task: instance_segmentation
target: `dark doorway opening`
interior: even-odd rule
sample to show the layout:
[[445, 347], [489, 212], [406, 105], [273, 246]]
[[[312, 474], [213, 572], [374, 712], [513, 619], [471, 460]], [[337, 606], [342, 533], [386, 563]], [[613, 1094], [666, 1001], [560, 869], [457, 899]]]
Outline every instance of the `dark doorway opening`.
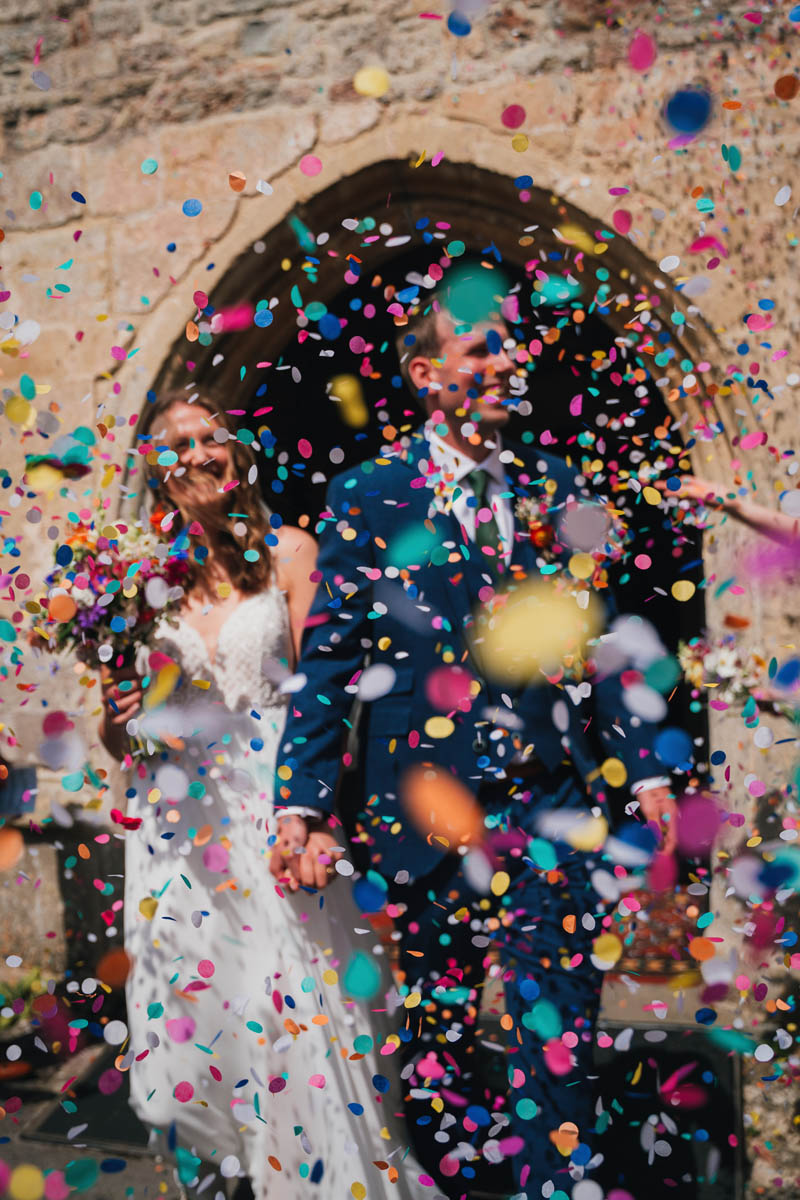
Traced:
[[[396, 328], [383, 291], [418, 285], [424, 297], [426, 274], [457, 239], [477, 270], [494, 271], [517, 296], [520, 320], [511, 327], [521, 347], [536, 346], [523, 368], [529, 389], [506, 434], [587, 464], [593, 484], [610, 493], [629, 511], [634, 538], [627, 560], [615, 570], [622, 610], [649, 620], [670, 652], [704, 628], [701, 539], [690, 526], [676, 530], [660, 508], [647, 504], [634, 477], [641, 460], [657, 461], [676, 474], [684, 452], [676, 413], [669, 411], [665, 360], [697, 359], [687, 325], [673, 325], [664, 315], [675, 296], [634, 246], [568, 203], [522, 179], [512, 180], [468, 164], [448, 162], [418, 171], [405, 162], [387, 161], [359, 170], [297, 207], [241, 256], [210, 291], [208, 309], [194, 315], [211, 330], [214, 314], [223, 316], [221, 332], [201, 334], [200, 344], [177, 341], [154, 386], [211, 387], [265, 446], [260, 458], [265, 499], [284, 521], [313, 527], [323, 507], [327, 482], [336, 473], [379, 452], [387, 423], [400, 431], [414, 429], [422, 419], [418, 406], [402, 385], [394, 345]], [[707, 755], [706, 715], [681, 682], [670, 702], [670, 723], [684, 727], [697, 740], [695, 760], [701, 768]], [[679, 604], [669, 590], [678, 579], [690, 579], [697, 587], [691, 600]], [[330, 340], [319, 317], [324, 313], [340, 318], [342, 332]], [[243, 323], [228, 323], [230, 313], [246, 314]], [[274, 321], [257, 317], [269, 305]]]

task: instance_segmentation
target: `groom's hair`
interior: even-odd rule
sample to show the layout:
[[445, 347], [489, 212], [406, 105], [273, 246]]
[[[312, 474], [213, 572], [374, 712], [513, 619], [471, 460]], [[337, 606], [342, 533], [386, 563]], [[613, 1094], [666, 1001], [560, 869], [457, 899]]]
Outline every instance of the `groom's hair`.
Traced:
[[408, 371], [408, 364], [415, 357], [433, 358], [438, 356], [441, 345], [441, 336], [438, 319], [440, 313], [447, 314], [446, 302], [442, 293], [434, 291], [420, 298], [407, 312], [407, 320], [398, 330], [395, 340], [395, 345], [399, 362], [400, 373], [407, 387], [413, 388]]

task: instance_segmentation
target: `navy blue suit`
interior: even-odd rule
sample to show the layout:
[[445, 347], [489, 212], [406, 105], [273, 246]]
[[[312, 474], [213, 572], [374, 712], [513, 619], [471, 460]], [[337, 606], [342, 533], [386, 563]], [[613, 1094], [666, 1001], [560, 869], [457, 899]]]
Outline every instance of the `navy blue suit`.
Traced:
[[[597, 906], [583, 855], [560, 846], [562, 873], [542, 873], [517, 847], [502, 860], [513, 882], [491, 911], [462, 875], [461, 860], [406, 820], [399, 781], [408, 766], [431, 761], [456, 775], [493, 814], [493, 825], [516, 834], [523, 849], [543, 808], [608, 800], [609, 790], [597, 770], [609, 756], [624, 762], [629, 783], [661, 773], [649, 750], [653, 727], [630, 720], [618, 675], [593, 680], [591, 696], [576, 706], [561, 687], [546, 682], [517, 688], [485, 678], [468, 645], [479, 590], [493, 579], [484, 557], [451, 514], [431, 508], [434, 494], [419, 466], [429, 447], [420, 429], [402, 456], [373, 459], [332, 479], [319, 540], [319, 583], [298, 669], [308, 680], [293, 700], [278, 765], [284, 767], [278, 782], [283, 802], [333, 810], [354, 691], [365, 661], [390, 664], [395, 673], [392, 690], [364, 706], [359, 725], [359, 769], [350, 779], [347, 807], [361, 814], [372, 866], [388, 881], [391, 898], [408, 906], [404, 920], [401, 965], [424, 998], [419, 1010], [410, 1010], [403, 1034], [409, 1062], [447, 1047], [445, 1083], [411, 1075], [409, 1117], [419, 1152], [443, 1189], [456, 1197], [471, 1189], [475, 1172], [456, 1144], [503, 1140], [492, 1112], [504, 1112], [505, 1099], [472, 1096], [470, 1050], [487, 951], [491, 944], [507, 971], [506, 1002], [514, 1022], [509, 1058], [511, 1130], [527, 1148], [513, 1159], [518, 1179], [536, 1195], [545, 1178], [570, 1193], [569, 1163], [548, 1137], [564, 1120], [579, 1123], [581, 1143], [572, 1160], [575, 1175], [591, 1156], [586, 1139], [595, 1122], [591, 1069], [591, 1037], [601, 981], [590, 960], [592, 933], [580, 921]], [[521, 496], [548, 496], [554, 520], [569, 497], [581, 498], [574, 467], [539, 450], [510, 445], [515, 461], [505, 464], [510, 506]], [[445, 663], [461, 663], [481, 685], [469, 712], [450, 713], [455, 727], [445, 739], [426, 737], [425, 722], [436, 713], [426, 694], [425, 679]], [[571, 1072], [562, 1076], [543, 1065], [542, 1051], [554, 1028], [545, 999], [560, 1012], [561, 1030], [578, 1033]], [[517, 519], [512, 563], [531, 579], [540, 573], [528, 531]], [[459, 1118], [449, 1140], [426, 1094], [440, 1083]], [[531, 742], [542, 774], [515, 787], [512, 755]], [[568, 936], [561, 921], [569, 913], [577, 916], [577, 929]], [[500, 913], [478, 936], [474, 925]], [[442, 1155], [453, 1152], [456, 1158], [441, 1167]]]

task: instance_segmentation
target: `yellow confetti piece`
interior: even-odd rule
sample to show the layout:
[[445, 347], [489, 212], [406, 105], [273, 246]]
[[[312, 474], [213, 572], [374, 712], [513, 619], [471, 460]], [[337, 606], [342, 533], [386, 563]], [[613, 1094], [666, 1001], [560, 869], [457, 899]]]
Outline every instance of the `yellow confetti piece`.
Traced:
[[429, 718], [425, 724], [424, 729], [427, 736], [440, 739], [445, 738], [451, 735], [455, 728], [454, 722], [448, 717], [438, 715]]
[[24, 397], [15, 395], [8, 400], [5, 406], [5, 414], [11, 423], [21, 425], [26, 423], [30, 417], [32, 412], [32, 406]]
[[423, 150], [418, 160], [414, 163], [412, 165], [417, 168], [420, 167], [425, 160], [426, 156], [426, 150]]
[[557, 228], [556, 231], [564, 241], [569, 243], [586, 253], [590, 254], [594, 253], [594, 240], [582, 227], [574, 224], [566, 224]]
[[353, 87], [358, 94], [374, 98], [380, 98], [388, 91], [390, 84], [390, 78], [388, 72], [380, 66], [366, 66], [357, 71], [353, 79]]
[[603, 763], [600, 768], [603, 779], [612, 787], [622, 787], [625, 783], [627, 779], [627, 771], [621, 760], [614, 758], [608, 758]]
[[11, 1174], [8, 1184], [8, 1196], [13, 1200], [39, 1200], [44, 1194], [45, 1181], [42, 1172], [38, 1167], [28, 1164], [24, 1164], [15, 1168]]
[[608, 834], [608, 823], [604, 817], [588, 817], [578, 822], [564, 836], [566, 841], [575, 849], [585, 851], [593, 850], [603, 844]]
[[404, 1005], [407, 1009], [412, 1009], [418, 1006], [421, 1002], [422, 997], [420, 992], [416, 991], [411, 993], [405, 998]]
[[146, 897], [139, 901], [138, 909], [141, 915], [148, 921], [152, 920], [158, 908], [158, 901], [152, 897]]
[[338, 972], [332, 968], [328, 968], [323, 973], [322, 977], [325, 984], [330, 985], [335, 985], [338, 981]]
[[201, 679], [193, 680], [191, 682], [193, 686], [206, 690], [210, 689], [210, 681]]
[[696, 586], [693, 581], [686, 579], [681, 579], [674, 582], [671, 587], [671, 593], [674, 599], [681, 602], [688, 601], [695, 594]]
[[591, 592], [585, 609], [580, 608], [574, 595], [557, 591], [555, 584], [545, 579], [537, 579], [519, 586], [487, 625], [477, 620], [474, 625], [472, 651], [480, 666], [487, 676], [504, 682], [521, 684], [539, 677], [542, 671], [549, 674], [563, 667], [564, 656], [582, 652], [586, 643], [600, 629], [600, 606]]
[[355, 1200], [365, 1200], [366, 1194], [367, 1194], [365, 1185], [359, 1181], [354, 1181], [351, 1185], [350, 1191]]
[[516, 152], [524, 152], [529, 147], [529, 140], [526, 134], [518, 133], [512, 137], [511, 142], [512, 149]]
[[493, 894], [498, 897], [505, 894], [510, 884], [510, 875], [504, 871], [498, 871], [492, 876], [490, 887]]
[[607, 933], [599, 936], [593, 943], [593, 956], [604, 964], [614, 965], [622, 955], [623, 946], [619, 938], [615, 934]]
[[180, 667], [175, 663], [169, 663], [160, 669], [154, 682], [148, 690], [143, 699], [143, 706], [146, 712], [157, 707], [165, 701], [173, 691], [177, 684], [180, 677]]
[[660, 504], [662, 497], [660, 492], [655, 488], [649, 485], [643, 488], [642, 495], [646, 503], [656, 506]]
[[362, 428], [369, 422], [369, 411], [365, 402], [363, 388], [360, 380], [352, 374], [337, 374], [330, 381], [329, 398], [336, 403], [338, 413], [344, 423], [353, 428]]
[[589, 553], [580, 552], [572, 555], [569, 561], [568, 566], [569, 571], [575, 578], [582, 579], [587, 579], [591, 577], [594, 572], [596, 566], [595, 561]]

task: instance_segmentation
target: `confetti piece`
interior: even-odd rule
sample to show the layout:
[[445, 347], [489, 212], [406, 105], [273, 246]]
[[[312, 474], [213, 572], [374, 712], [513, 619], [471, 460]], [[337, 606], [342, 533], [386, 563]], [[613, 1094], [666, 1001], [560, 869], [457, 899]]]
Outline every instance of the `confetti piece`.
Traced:
[[358, 94], [369, 97], [379, 98], [385, 95], [390, 86], [390, 77], [384, 68], [377, 66], [367, 66], [359, 69], [353, 79], [353, 87]]

